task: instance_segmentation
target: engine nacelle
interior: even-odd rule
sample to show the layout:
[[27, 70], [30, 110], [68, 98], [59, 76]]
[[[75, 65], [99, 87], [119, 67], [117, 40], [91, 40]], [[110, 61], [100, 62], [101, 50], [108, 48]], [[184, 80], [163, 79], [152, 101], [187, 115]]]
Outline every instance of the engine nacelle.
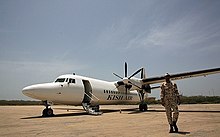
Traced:
[[148, 83], [147, 85], [143, 85], [142, 87], [145, 92], [150, 93], [151, 93], [151, 87]]

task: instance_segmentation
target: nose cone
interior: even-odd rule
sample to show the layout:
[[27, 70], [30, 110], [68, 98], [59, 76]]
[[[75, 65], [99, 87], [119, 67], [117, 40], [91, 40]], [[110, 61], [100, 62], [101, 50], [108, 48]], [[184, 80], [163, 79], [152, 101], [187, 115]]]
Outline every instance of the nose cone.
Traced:
[[45, 100], [45, 96], [46, 98], [51, 92], [52, 90], [53, 92], [54, 86], [52, 83], [46, 83], [44, 84], [39, 84], [28, 86], [22, 89], [23, 94], [27, 96], [32, 98], [41, 100]]
[[34, 96], [34, 92], [35, 88], [33, 86], [30, 86], [23, 88], [22, 91], [23, 94], [29, 97], [33, 97]]
[[29, 86], [26, 87], [22, 89], [23, 94], [34, 99], [43, 100], [52, 100], [50, 99], [54, 97], [54, 96], [61, 87], [59, 84], [53, 83], [45, 83], [41, 84], [37, 84]]

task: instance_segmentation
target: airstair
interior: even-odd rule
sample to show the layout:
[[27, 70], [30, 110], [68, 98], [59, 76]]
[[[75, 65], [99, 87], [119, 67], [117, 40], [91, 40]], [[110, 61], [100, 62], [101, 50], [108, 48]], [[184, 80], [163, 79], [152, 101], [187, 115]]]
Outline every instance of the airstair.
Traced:
[[98, 105], [99, 100], [95, 95], [90, 92], [89, 94], [91, 95], [86, 94], [88, 93], [83, 93], [89, 98], [90, 98], [91, 101], [89, 102], [82, 102], [82, 105], [84, 109], [88, 114], [95, 115], [100, 115], [104, 113], [100, 111], [99, 108], [99, 103]]

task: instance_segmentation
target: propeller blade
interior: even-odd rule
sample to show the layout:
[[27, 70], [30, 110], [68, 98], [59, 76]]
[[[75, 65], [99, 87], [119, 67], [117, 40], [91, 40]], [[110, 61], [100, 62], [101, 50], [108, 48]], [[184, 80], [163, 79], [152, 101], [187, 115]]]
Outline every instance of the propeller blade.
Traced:
[[144, 71], [143, 73], [144, 69], [142, 67], [141, 75], [141, 79], [143, 79], [144, 75]]
[[127, 63], [125, 61], [125, 77], [127, 77]]
[[142, 69], [142, 68], [138, 70], [134, 73], [127, 79], [129, 79], [139, 73]]
[[146, 69], [142, 68], [141, 75], [141, 79], [145, 79], [146, 77], [145, 70]]
[[118, 78], [123, 79], [123, 78], [115, 73], [112, 74], [118, 77]]
[[126, 90], [126, 101], [127, 99], [127, 90], [128, 90], [127, 86], [125, 86]]
[[131, 85], [130, 85], [126, 84], [125, 87], [126, 101], [127, 99], [128, 90], [133, 86]]

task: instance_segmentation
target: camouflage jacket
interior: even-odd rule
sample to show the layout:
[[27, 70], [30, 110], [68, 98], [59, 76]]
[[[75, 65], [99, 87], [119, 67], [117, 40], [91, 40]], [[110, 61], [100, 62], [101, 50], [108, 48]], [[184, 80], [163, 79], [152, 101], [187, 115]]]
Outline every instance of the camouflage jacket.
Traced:
[[176, 84], [171, 82], [169, 83], [164, 82], [163, 84], [162, 82], [161, 89], [161, 95], [160, 93], [161, 101], [163, 102], [170, 101], [168, 102], [178, 103], [179, 99], [179, 94], [178, 89]]

